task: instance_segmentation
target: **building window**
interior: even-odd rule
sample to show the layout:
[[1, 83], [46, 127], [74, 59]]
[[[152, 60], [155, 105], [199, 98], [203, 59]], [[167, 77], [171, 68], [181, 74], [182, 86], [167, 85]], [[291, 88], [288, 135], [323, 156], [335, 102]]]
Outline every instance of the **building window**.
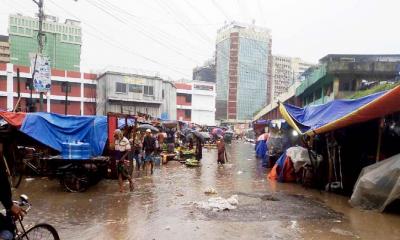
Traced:
[[189, 109], [185, 109], [185, 118], [191, 118], [191, 110]]
[[143, 93], [143, 87], [142, 85], [134, 84], [129, 84], [129, 92], [139, 93]]
[[162, 99], [164, 99], [164, 88], [162, 91]]
[[71, 85], [67, 83], [63, 82], [62, 84], [61, 82], [61, 92], [65, 93], [66, 92], [70, 93], [71, 91]]
[[116, 82], [116, 92], [119, 93], [126, 93], [126, 84], [124, 83]]
[[154, 90], [153, 86], [144, 86], [144, 95], [153, 96], [154, 94]]

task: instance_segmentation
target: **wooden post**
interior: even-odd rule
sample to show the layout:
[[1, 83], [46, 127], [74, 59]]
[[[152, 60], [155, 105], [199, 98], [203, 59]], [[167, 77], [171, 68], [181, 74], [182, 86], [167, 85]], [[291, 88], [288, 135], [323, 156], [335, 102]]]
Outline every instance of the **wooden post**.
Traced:
[[378, 131], [378, 141], [377, 145], [376, 162], [380, 161], [379, 160], [379, 159], [381, 148], [382, 139], [382, 135], [384, 124], [384, 118], [381, 118], [379, 122]]

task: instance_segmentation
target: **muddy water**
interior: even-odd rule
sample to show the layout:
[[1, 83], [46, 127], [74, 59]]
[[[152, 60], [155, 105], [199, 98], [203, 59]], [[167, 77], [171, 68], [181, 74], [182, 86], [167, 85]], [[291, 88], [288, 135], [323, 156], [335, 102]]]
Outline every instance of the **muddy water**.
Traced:
[[[188, 168], [177, 162], [170, 162], [156, 170], [153, 176], [135, 175], [135, 191], [131, 193], [119, 193], [116, 180], [104, 180], [84, 193], [69, 193], [63, 192], [57, 181], [38, 179], [24, 182], [15, 194], [24, 193], [28, 194], [34, 206], [24, 222], [28, 224], [34, 222], [48, 222], [55, 226], [63, 239], [320, 239], [400, 239], [400, 215], [383, 214], [351, 208], [347, 202], [348, 198], [336, 195], [305, 189], [295, 184], [281, 184], [268, 181], [263, 170], [254, 158], [253, 145], [242, 143], [234, 143], [228, 150], [229, 163], [222, 167], [217, 167], [215, 150], [205, 150], [201, 168]], [[230, 211], [216, 212], [196, 208], [192, 202], [206, 201], [210, 196], [204, 195], [204, 190], [209, 187], [214, 187], [218, 192], [217, 196], [227, 197], [237, 193], [239, 202], [238, 208]]]

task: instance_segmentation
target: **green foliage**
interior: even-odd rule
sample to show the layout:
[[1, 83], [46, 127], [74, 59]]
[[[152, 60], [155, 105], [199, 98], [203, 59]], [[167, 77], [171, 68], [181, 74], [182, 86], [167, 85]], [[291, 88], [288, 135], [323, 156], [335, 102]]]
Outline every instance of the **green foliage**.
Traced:
[[356, 92], [356, 93], [349, 97], [349, 99], [355, 99], [363, 97], [369, 95], [379, 92], [389, 90], [399, 85], [400, 85], [400, 81], [399, 83], [391, 84], [392, 83], [381, 84], [373, 87], [369, 89]]

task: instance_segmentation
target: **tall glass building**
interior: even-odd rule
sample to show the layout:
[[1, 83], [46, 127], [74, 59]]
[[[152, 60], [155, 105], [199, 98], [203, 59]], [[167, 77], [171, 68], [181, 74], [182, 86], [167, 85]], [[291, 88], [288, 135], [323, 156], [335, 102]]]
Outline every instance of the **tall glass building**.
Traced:
[[244, 120], [251, 120], [254, 113], [270, 102], [271, 94], [271, 76], [272, 66], [271, 45], [272, 43], [270, 31], [267, 29], [251, 25], [232, 22], [222, 28], [218, 31], [216, 49], [216, 91], [217, 95], [216, 100], [216, 119], [221, 120], [239, 121]]
[[[44, 54], [48, 56], [51, 62], [51, 67], [57, 69], [75, 71], [80, 71], [80, 61], [82, 38], [82, 32], [80, 22], [73, 20], [66, 20], [65, 23], [59, 23], [56, 17], [47, 16], [47, 20], [43, 22], [43, 30], [45, 34]], [[38, 51], [38, 42], [37, 38], [39, 25], [38, 19], [20, 15], [9, 15], [9, 31], [10, 53], [10, 62], [17, 65], [29, 66], [31, 65], [30, 60], [32, 55]]]

